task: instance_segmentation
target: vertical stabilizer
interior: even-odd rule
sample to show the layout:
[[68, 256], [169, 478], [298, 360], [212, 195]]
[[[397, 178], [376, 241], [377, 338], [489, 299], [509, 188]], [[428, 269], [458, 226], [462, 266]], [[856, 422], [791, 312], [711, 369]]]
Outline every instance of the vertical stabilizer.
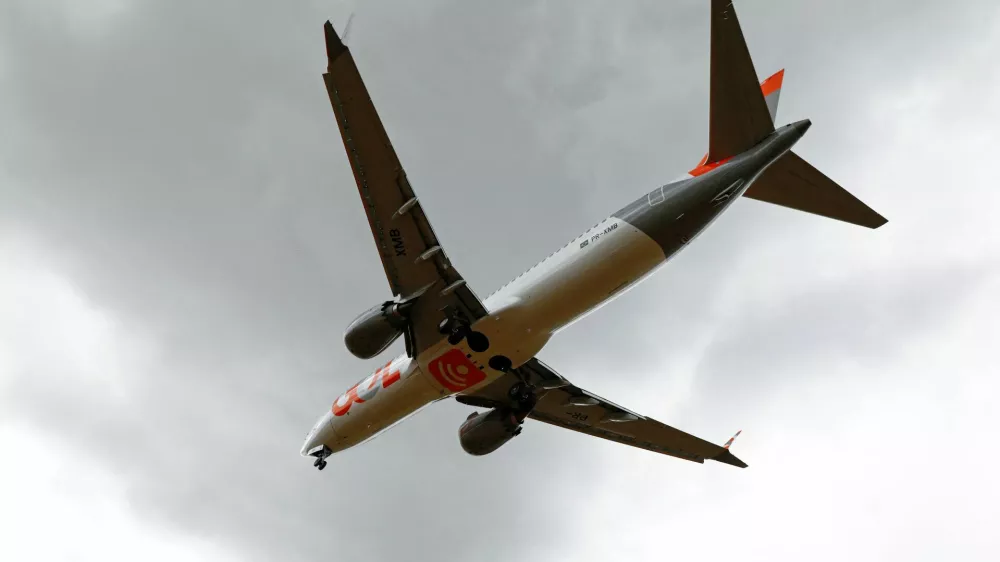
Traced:
[[[760, 87], [766, 103], [772, 122], [776, 122], [776, 114], [784, 73], [784, 68], [761, 83]], [[710, 163], [709, 164], [707, 152], [695, 168], [688, 172], [688, 176], [695, 176], [703, 174], [726, 161], [726, 158]]]
[[784, 69], [782, 69], [761, 83], [761, 88], [772, 122], [776, 124], [776, 115], [784, 74]]
[[712, 0], [711, 26], [710, 89], [710, 124], [708, 163], [713, 163], [737, 155], [754, 146], [774, 131], [773, 121], [763, 94], [731, 0]]

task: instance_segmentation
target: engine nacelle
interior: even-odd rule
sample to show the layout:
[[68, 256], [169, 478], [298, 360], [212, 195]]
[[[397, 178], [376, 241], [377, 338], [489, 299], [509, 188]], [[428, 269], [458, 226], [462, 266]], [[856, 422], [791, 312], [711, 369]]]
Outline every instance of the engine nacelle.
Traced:
[[479, 456], [491, 453], [520, 433], [520, 420], [511, 410], [494, 409], [484, 414], [473, 412], [459, 428], [459, 437], [462, 448], [471, 455]]
[[358, 358], [369, 359], [379, 354], [392, 344], [402, 334], [407, 322], [402, 305], [391, 301], [387, 301], [369, 309], [358, 316], [351, 322], [345, 332], [344, 339], [347, 349]]

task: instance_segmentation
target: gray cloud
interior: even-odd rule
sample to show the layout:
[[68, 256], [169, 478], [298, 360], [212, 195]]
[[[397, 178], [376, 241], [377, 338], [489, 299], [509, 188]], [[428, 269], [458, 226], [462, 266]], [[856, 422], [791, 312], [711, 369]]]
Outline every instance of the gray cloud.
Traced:
[[949, 263], [890, 271], [871, 271], [824, 286], [820, 284], [803, 291], [741, 308], [739, 316], [730, 317], [720, 324], [695, 373], [696, 397], [692, 407], [705, 413], [710, 404], [725, 404], [730, 416], [746, 419], [761, 414], [770, 395], [786, 380], [820, 378], [847, 370], [883, 372], [894, 377], [892, 365], [912, 342], [937, 331], [953, 322], [956, 311], [965, 310], [970, 298], [996, 277], [997, 271], [995, 263]]
[[[251, 559], [314, 559], [321, 557], [507, 559], [583, 541], [573, 527], [595, 486], [615, 485], [599, 453], [617, 448], [538, 427], [484, 460], [463, 455], [454, 433], [466, 410], [453, 403], [438, 404], [373, 442], [334, 458], [321, 475], [296, 454], [304, 433], [329, 401], [370, 368], [344, 351], [340, 334], [352, 316], [388, 294], [320, 78], [325, 64], [320, 24], [357, 10], [350, 41], [379, 111], [437, 230], [458, 268], [484, 296], [617, 207], [696, 163], [706, 142], [707, 18], [704, 2], [641, 2], [612, 8], [602, 3], [383, 3], [280, 6], [183, 2], [137, 2], [102, 23], [75, 21], [55, 4], [24, 2], [5, 5], [0, 12], [0, 117], [11, 132], [0, 139], [0, 224], [39, 237], [45, 262], [156, 352], [127, 384], [127, 401], [116, 401], [54, 359], [25, 367], [4, 391], [4, 408], [58, 436], [67, 448], [101, 457], [129, 486], [130, 498], [141, 518], [228, 544]], [[714, 297], [739, 282], [727, 274], [763, 248], [787, 247], [792, 230], [816, 220], [745, 204], [723, 220], [657, 277], [557, 337], [543, 358], [570, 378], [618, 402], [640, 396], [656, 355], [683, 357], [697, 365], [694, 401], [701, 411], [663, 420], [729, 426], [741, 411], [712, 422], [737, 396], [713, 408], [706, 397], [734, 390], [763, 394], [792, 368], [841, 353], [873, 362], [893, 350], [869, 335], [891, 333], [902, 346], [918, 327], [934, 324], [969, 287], [976, 272], [926, 268], [913, 285], [909, 264], [887, 267], [885, 282], [854, 275], [842, 284], [800, 293], [788, 302], [745, 303], [723, 314], [713, 308]], [[810, 116], [818, 123], [801, 149], [837, 178], [858, 161], [856, 129], [869, 93], [905, 91], [908, 78], [942, 53], [961, 54], [988, 24], [969, 20], [989, 3], [955, 8], [932, 2], [852, 3], [829, 7], [745, 1], [737, 6], [760, 74], [789, 67], [781, 119]], [[860, 186], [855, 191], [894, 218], [892, 202], [908, 185]], [[878, 234], [836, 234], [859, 251]], [[708, 334], [712, 342], [699, 362], [693, 344]], [[802, 240], [833, 232], [818, 224]], [[781, 268], [796, 257], [761, 262]]]

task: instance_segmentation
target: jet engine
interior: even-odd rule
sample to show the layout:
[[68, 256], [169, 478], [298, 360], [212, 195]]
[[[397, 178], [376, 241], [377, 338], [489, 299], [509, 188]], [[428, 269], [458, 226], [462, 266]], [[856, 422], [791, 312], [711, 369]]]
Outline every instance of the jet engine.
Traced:
[[485, 455], [494, 451], [521, 432], [521, 420], [512, 410], [500, 409], [493, 409], [486, 413], [473, 412], [459, 428], [459, 437], [462, 448], [469, 454], [477, 456]]
[[374, 357], [383, 351], [390, 345], [402, 334], [406, 327], [407, 321], [405, 314], [406, 305], [390, 301], [386, 301], [367, 310], [355, 318], [346, 329], [344, 338], [347, 349], [358, 358], [367, 359]]

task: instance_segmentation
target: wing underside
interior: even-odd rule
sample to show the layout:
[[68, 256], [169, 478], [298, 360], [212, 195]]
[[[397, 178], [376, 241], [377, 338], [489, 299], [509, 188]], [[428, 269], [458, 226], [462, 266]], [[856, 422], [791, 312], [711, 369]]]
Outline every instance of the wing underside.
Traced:
[[887, 219], [793, 152], [789, 151], [766, 169], [744, 194], [745, 197], [870, 228], [878, 228], [886, 223]]
[[707, 441], [622, 407], [574, 385], [537, 359], [533, 359], [517, 369], [518, 373], [510, 373], [472, 394], [456, 396], [457, 401], [468, 405], [487, 408], [510, 406], [507, 390], [522, 377], [538, 389], [539, 399], [528, 418], [593, 436], [694, 462], [702, 463], [708, 459], [743, 468], [748, 466], [733, 455], [727, 448]]
[[448, 315], [457, 314], [473, 321], [485, 315], [487, 310], [448, 259], [431, 226], [393, 148], [350, 52], [337, 35], [330, 22], [325, 22], [325, 32], [329, 67], [323, 77], [344, 145], [391, 291], [399, 300], [417, 297], [411, 315], [411, 336], [414, 346], [409, 352], [414, 355], [439, 340], [438, 324]]

